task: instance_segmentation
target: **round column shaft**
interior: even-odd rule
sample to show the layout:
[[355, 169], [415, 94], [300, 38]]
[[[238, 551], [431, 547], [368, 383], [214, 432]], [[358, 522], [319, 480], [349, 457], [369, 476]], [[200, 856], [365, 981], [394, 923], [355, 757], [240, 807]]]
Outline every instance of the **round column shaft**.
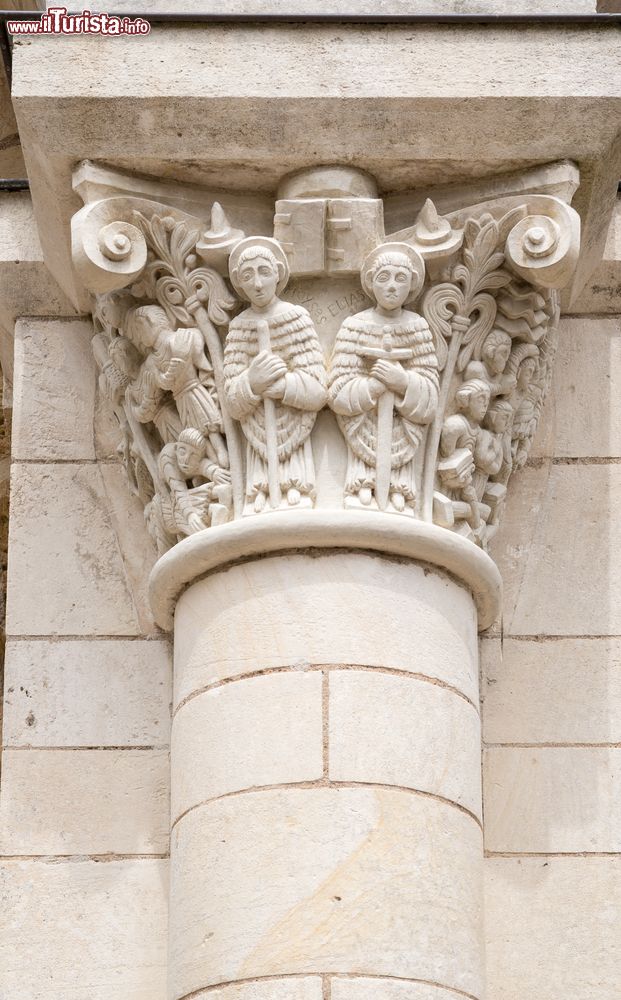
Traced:
[[447, 1000], [482, 996], [482, 850], [476, 608], [470, 591], [438, 567], [368, 552], [329, 550], [279, 553], [215, 569], [189, 585], [177, 602], [175, 617], [175, 690], [172, 738], [172, 806], [170, 930], [170, 999], [204, 997], [221, 985], [224, 997], [313, 997], [313, 983], [330, 982], [342, 1000], [367, 1000], [378, 995], [401, 1000]]

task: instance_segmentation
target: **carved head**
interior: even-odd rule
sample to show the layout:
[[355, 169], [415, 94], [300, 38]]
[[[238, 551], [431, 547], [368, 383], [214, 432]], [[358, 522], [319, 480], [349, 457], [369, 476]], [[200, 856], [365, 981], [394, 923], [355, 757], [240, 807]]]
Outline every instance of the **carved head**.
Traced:
[[378, 247], [369, 254], [365, 260], [361, 272], [361, 284], [367, 295], [375, 300], [382, 309], [393, 311], [416, 298], [420, 292], [424, 281], [425, 267], [423, 259], [417, 251], [405, 243], [386, 243]]
[[126, 291], [116, 291], [98, 297], [94, 313], [94, 317], [105, 327], [119, 330], [123, 329], [127, 314], [132, 307], [136, 305], [136, 299]]
[[493, 329], [488, 335], [484, 342], [481, 352], [482, 359], [486, 364], [489, 370], [496, 374], [501, 374], [504, 370], [507, 364], [511, 351], [512, 341], [509, 334], [499, 329]]
[[156, 305], [146, 305], [133, 309], [128, 313], [124, 332], [126, 337], [137, 347], [145, 353], [154, 348], [161, 334], [165, 332], [170, 332], [170, 323], [164, 309]]
[[485, 415], [484, 423], [485, 427], [495, 433], [504, 433], [508, 428], [513, 415], [513, 408], [507, 400], [500, 399], [496, 399], [490, 405]]
[[410, 261], [404, 254], [396, 253], [388, 253], [380, 256], [367, 274], [367, 280], [373, 290], [374, 297], [379, 305], [388, 310], [400, 308], [409, 297], [413, 278], [413, 271]]
[[238, 294], [257, 308], [262, 309], [268, 306], [285, 287], [289, 277], [289, 269], [285, 254], [276, 240], [260, 237], [255, 238], [251, 237], [240, 242], [235, 248], [229, 259], [229, 273], [231, 281]]
[[199, 466], [205, 454], [206, 441], [203, 435], [195, 428], [186, 428], [180, 434], [176, 444], [176, 450], [177, 462], [181, 471], [185, 476], [189, 477], [198, 473]]
[[462, 384], [455, 394], [456, 403], [458, 408], [474, 421], [481, 422], [485, 415], [490, 399], [490, 388], [487, 382], [480, 379], [472, 379]]
[[535, 376], [538, 368], [539, 350], [534, 344], [524, 343], [520, 343], [512, 352], [506, 370], [516, 378], [517, 388], [521, 390], [527, 390]]

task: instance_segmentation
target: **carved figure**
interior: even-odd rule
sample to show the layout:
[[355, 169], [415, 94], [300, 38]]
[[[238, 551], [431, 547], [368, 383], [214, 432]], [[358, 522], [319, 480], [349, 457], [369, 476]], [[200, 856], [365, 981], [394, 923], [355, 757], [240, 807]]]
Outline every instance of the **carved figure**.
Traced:
[[240, 296], [250, 302], [250, 306], [230, 322], [224, 353], [225, 396], [229, 412], [239, 420], [247, 443], [246, 496], [251, 511], [261, 512], [269, 501], [271, 507], [311, 506], [315, 495], [315, 476], [310, 436], [318, 411], [324, 406], [327, 397], [325, 364], [318, 337], [309, 313], [305, 308], [284, 301], [279, 297], [288, 282], [289, 268], [285, 254], [276, 240], [252, 236], [240, 242], [231, 254], [229, 268], [231, 282]]
[[164, 310], [158, 305], [145, 305], [133, 310], [128, 314], [125, 329], [126, 336], [147, 355], [137, 382], [129, 395], [139, 421], [154, 421], [165, 443], [174, 440], [177, 433], [177, 422], [157, 389], [170, 392], [176, 404], [179, 420], [183, 428], [195, 427], [209, 440], [221, 467], [228, 468], [228, 457], [222, 431], [222, 420], [211, 366], [205, 354], [203, 336], [196, 328], [181, 328], [173, 330]]
[[489, 475], [496, 482], [506, 485], [512, 470], [511, 435], [511, 428], [513, 420], [513, 408], [507, 399], [496, 399], [491, 402], [484, 419], [484, 428], [492, 434], [500, 444], [501, 456], [498, 468], [490, 470]]
[[481, 517], [475, 472], [479, 469], [486, 474], [490, 468], [498, 471], [502, 457], [501, 445], [486, 431], [487, 438], [482, 436], [480, 425], [486, 413], [490, 399], [490, 388], [485, 380], [474, 379], [462, 384], [455, 394], [455, 401], [459, 411], [444, 420], [440, 442], [440, 454], [442, 458], [438, 466], [439, 477], [444, 486], [454, 497], [470, 507], [464, 513], [465, 518], [474, 530], [481, 526]]
[[525, 464], [532, 439], [536, 429], [538, 417], [538, 400], [542, 390], [536, 380], [539, 364], [539, 348], [531, 343], [519, 343], [513, 350], [507, 368], [509, 373], [514, 374], [516, 385], [510, 399], [514, 412], [512, 427], [512, 445], [513, 469], [520, 469]]
[[481, 361], [471, 361], [466, 368], [464, 375], [466, 382], [476, 378], [486, 381], [490, 388], [491, 397], [510, 395], [516, 383], [514, 374], [505, 371], [511, 352], [512, 340], [510, 335], [501, 330], [494, 328], [487, 336], [481, 348]]
[[375, 300], [374, 306], [345, 320], [336, 338], [330, 370], [330, 402], [348, 445], [348, 464], [345, 488], [345, 505], [370, 507], [374, 499], [378, 509], [413, 513], [417, 491], [415, 457], [426, 425], [433, 419], [438, 403], [438, 363], [429, 326], [421, 316], [402, 307], [419, 295], [424, 279], [424, 263], [418, 252], [405, 243], [387, 243], [377, 248], [366, 258], [361, 271], [361, 283], [367, 295]]
[[186, 428], [180, 434], [178, 440], [165, 445], [158, 458], [159, 489], [146, 513], [147, 521], [161, 554], [182, 538], [212, 525], [224, 523], [229, 519], [231, 504], [230, 472], [217, 465], [208, 457], [209, 445], [204, 436], [196, 428]]

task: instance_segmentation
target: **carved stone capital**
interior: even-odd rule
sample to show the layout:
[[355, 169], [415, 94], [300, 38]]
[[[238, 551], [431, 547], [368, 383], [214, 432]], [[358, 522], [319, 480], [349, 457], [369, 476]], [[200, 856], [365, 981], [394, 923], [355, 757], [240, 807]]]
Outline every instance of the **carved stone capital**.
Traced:
[[[494, 185], [497, 195], [440, 215], [429, 198], [399, 232], [385, 232], [384, 204], [368, 174], [342, 167], [311, 169], [282, 180], [274, 207], [273, 228], [266, 224], [263, 201], [254, 206], [251, 195], [229, 200], [234, 213], [207, 197], [201, 215], [200, 194], [170, 189], [167, 202], [156, 184], [116, 177], [86, 163], [75, 181], [86, 205], [73, 218], [74, 261], [82, 281], [95, 294], [93, 346], [100, 370], [100, 387], [114, 409], [122, 432], [122, 455], [131, 488], [139, 495], [160, 556], [189, 536], [213, 531], [222, 555], [238, 535], [257, 530], [277, 527], [291, 541], [314, 507], [328, 536], [367, 525], [369, 538], [402, 531], [403, 539], [443, 530], [483, 550], [497, 531], [510, 477], [526, 463], [550, 380], [559, 314], [559, 290], [570, 281], [579, 255], [579, 218], [571, 206], [542, 186], [525, 194], [513, 178]], [[230, 528], [229, 523], [253, 517], [248, 529]], [[406, 215], [407, 199], [401, 196], [401, 218]], [[210, 549], [206, 539], [190, 551]]]

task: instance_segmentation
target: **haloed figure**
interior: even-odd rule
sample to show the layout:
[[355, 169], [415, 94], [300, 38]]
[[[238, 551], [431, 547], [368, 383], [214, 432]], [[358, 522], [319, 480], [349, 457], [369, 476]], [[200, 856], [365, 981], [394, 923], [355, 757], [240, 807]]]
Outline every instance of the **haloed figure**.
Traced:
[[433, 419], [438, 403], [438, 365], [431, 332], [423, 317], [402, 307], [420, 294], [424, 279], [424, 262], [418, 253], [406, 243], [381, 245], [368, 256], [361, 269], [361, 283], [366, 294], [375, 301], [374, 306], [345, 320], [336, 338], [330, 371], [330, 401], [348, 445], [348, 465], [345, 492], [345, 506], [373, 506], [398, 512], [413, 511], [417, 492], [415, 458], [426, 425]]
[[230, 322], [224, 353], [225, 394], [230, 413], [239, 420], [247, 443], [246, 497], [251, 511], [260, 512], [266, 505], [269, 495], [272, 506], [292, 507], [312, 504], [315, 493], [315, 476], [310, 437], [317, 413], [325, 404], [327, 396], [324, 358], [312, 320], [305, 308], [279, 299], [290, 275], [285, 254], [276, 240], [252, 236], [239, 243], [231, 255], [229, 265], [231, 282], [240, 296], [250, 302], [250, 306]]

